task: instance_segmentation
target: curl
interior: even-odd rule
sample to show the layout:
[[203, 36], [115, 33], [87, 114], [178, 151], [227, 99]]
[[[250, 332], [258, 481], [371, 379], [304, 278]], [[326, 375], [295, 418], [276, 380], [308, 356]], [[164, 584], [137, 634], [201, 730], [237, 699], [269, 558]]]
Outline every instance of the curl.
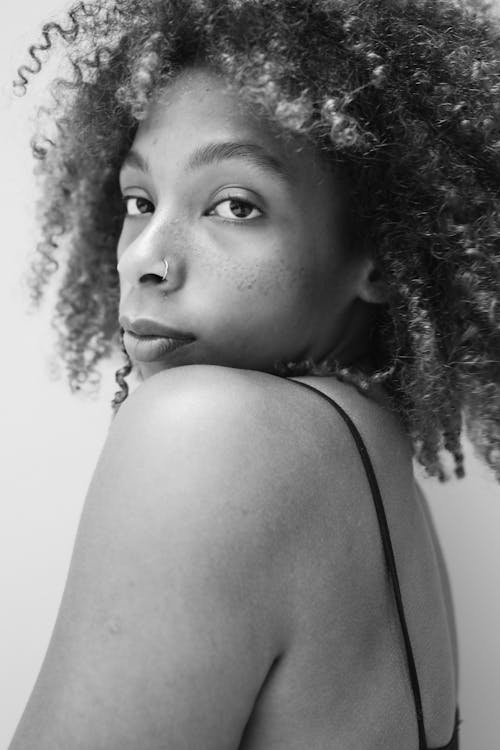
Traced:
[[382, 383], [412, 440], [416, 456], [429, 472], [444, 480], [443, 450], [454, 458], [456, 476], [463, 475], [462, 437], [466, 431], [482, 457], [500, 479], [500, 201], [500, 30], [484, 3], [441, 0], [326, 0], [239, 2], [232, 0], [170, 0], [97, 0], [73, 6], [67, 23], [45, 25], [41, 42], [29, 49], [30, 64], [20, 67], [18, 84], [22, 87], [38, 72], [57, 39], [61, 39], [71, 64], [69, 73], [52, 84], [52, 101], [33, 145], [44, 201], [40, 211], [41, 236], [33, 266], [32, 291], [38, 302], [62, 257], [66, 270], [56, 307], [61, 354], [74, 387], [95, 382], [95, 368], [118, 342], [116, 248], [122, 219], [117, 180], [120, 165], [151, 102], [176, 72], [194, 64], [208, 65], [281, 132], [296, 134], [312, 142], [348, 185], [347, 217], [348, 243], [353, 252], [370, 252], [388, 289], [388, 299], [371, 337], [374, 365], [343, 367], [334, 362], [281, 363], [277, 372], [334, 374], [366, 392], [374, 383]]
[[55, 38], [61, 38], [65, 43], [70, 44], [75, 41], [82, 28], [82, 20], [92, 17], [98, 12], [97, 8], [83, 2], [80, 2], [67, 12], [71, 25], [66, 29], [56, 22], [49, 22], [43, 25], [41, 32], [43, 41], [37, 44], [31, 45], [27, 51], [32, 61], [31, 65], [22, 65], [17, 69], [18, 77], [13, 83], [15, 93], [20, 96], [26, 94], [26, 87], [30, 76], [35, 75], [41, 71], [42, 67], [42, 59], [39, 54], [47, 52], [52, 48]]
[[115, 380], [120, 389], [115, 392], [111, 405], [115, 417], [121, 405], [126, 399], [129, 393], [129, 387], [126, 378], [132, 370], [133, 366], [129, 356], [124, 346], [123, 339], [124, 332], [122, 328], [120, 332], [121, 346], [121, 350], [125, 358], [125, 364], [115, 372]]

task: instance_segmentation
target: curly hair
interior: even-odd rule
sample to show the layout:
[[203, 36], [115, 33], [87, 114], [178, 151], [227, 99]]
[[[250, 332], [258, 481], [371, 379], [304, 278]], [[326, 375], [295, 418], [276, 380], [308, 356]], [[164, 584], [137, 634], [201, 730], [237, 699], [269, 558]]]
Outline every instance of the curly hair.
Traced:
[[[416, 457], [431, 475], [446, 479], [442, 450], [453, 454], [456, 476], [464, 475], [461, 439], [465, 428], [479, 453], [500, 479], [500, 28], [484, 3], [440, 0], [93, 0], [72, 6], [66, 26], [53, 22], [43, 25], [41, 43], [30, 46], [30, 63], [20, 67], [15, 85], [23, 92], [30, 76], [40, 70], [48, 50], [60, 44], [69, 62], [68, 74], [52, 82], [52, 103], [41, 111], [39, 130], [32, 143], [45, 200], [40, 212], [42, 236], [31, 268], [30, 285], [34, 302], [40, 301], [47, 282], [58, 265], [63, 243], [65, 267], [54, 316], [72, 389], [97, 382], [96, 363], [119, 344], [117, 275], [115, 253], [123, 215], [118, 183], [118, 170], [153, 97], [180, 70], [195, 63], [209, 65], [282, 132], [302, 135], [321, 149], [327, 159], [349, 178], [350, 243], [371, 253], [389, 294], [372, 335], [375, 360], [370, 367], [340, 368], [336, 362], [278, 363], [277, 374], [332, 372], [366, 391], [374, 381], [383, 383], [412, 440]], [[116, 409], [128, 393], [125, 378], [132, 367], [129, 358], [116, 375], [121, 388], [113, 400]]]

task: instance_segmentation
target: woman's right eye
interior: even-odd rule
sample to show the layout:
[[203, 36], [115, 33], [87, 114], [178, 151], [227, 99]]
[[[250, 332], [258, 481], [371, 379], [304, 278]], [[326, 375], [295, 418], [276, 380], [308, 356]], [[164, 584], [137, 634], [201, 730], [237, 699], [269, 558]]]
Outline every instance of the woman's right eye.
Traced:
[[126, 216], [139, 216], [154, 212], [153, 203], [145, 198], [137, 196], [126, 196], [122, 198], [122, 200], [125, 207]]

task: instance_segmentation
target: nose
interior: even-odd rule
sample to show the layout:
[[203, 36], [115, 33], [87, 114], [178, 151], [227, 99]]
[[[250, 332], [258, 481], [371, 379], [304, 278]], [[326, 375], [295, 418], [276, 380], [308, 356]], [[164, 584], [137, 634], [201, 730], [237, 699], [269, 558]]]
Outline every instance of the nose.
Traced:
[[[142, 284], [150, 282], [163, 285], [170, 291], [182, 284], [185, 274], [185, 260], [183, 254], [180, 250], [180, 240], [179, 231], [174, 222], [168, 224], [151, 220], [141, 232], [121, 250], [117, 267], [121, 284], [133, 285]], [[119, 245], [119, 252], [121, 242], [126, 242], [126, 235], [122, 235]]]

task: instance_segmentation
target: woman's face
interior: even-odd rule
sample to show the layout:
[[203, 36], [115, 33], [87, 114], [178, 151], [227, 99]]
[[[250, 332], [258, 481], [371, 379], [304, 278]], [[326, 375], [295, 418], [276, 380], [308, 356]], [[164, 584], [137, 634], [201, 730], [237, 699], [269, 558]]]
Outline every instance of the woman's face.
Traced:
[[120, 322], [125, 331], [125, 346], [143, 378], [170, 367], [198, 362], [272, 372], [277, 361], [319, 360], [333, 351], [346, 352], [360, 344], [355, 342], [359, 302], [358, 289], [364, 266], [362, 260], [348, 257], [341, 240], [340, 221], [341, 187], [311, 146], [282, 140], [229, 90], [222, 79], [205, 69], [194, 69], [180, 74], [149, 109], [120, 172], [120, 184], [127, 211], [118, 245], [120, 284]]

